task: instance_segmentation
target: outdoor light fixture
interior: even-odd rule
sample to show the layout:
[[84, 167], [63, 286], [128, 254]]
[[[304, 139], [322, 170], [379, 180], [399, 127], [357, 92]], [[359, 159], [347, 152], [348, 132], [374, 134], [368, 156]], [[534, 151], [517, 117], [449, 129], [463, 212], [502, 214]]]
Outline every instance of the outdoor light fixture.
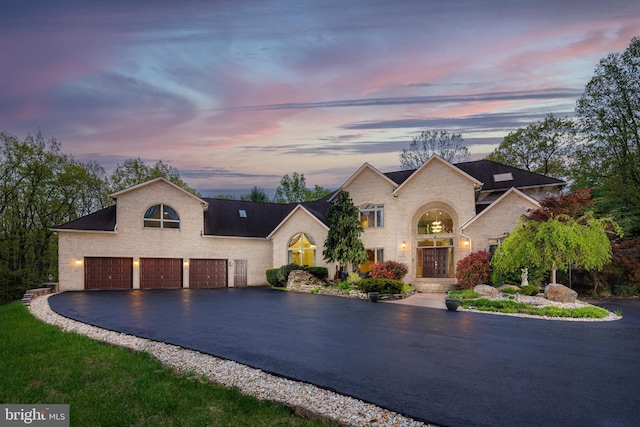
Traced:
[[189, 264], [188, 260], [185, 260], [183, 264], [184, 264], [184, 267], [188, 267], [189, 265]]
[[138, 260], [134, 260], [133, 262], [133, 266], [136, 267], [138, 267], [139, 263], [139, 262]]
[[78, 259], [78, 260], [75, 261], [76, 266], [81, 266], [82, 262], [82, 261]]
[[403, 249], [406, 248], [406, 241], [403, 241], [401, 246], [402, 246]]

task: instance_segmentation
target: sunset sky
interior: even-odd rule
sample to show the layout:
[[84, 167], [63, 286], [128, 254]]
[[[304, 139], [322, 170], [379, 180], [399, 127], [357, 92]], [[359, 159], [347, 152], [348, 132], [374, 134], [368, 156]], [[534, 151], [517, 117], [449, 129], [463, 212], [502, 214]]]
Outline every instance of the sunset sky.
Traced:
[[272, 193], [284, 174], [304, 173], [308, 186], [338, 187], [366, 161], [384, 172], [399, 169], [399, 154], [421, 130], [440, 129], [461, 132], [475, 159], [491, 152], [507, 133], [542, 119], [550, 112], [563, 117], [571, 114], [598, 61], [611, 52], [624, 50], [640, 31], [640, 0], [464, 1], [342, 0], [224, 1], [208, 0], [14, 1], [0, 0], [0, 129], [21, 138], [41, 130], [46, 138], [56, 137], [65, 152], [82, 161], [96, 160], [110, 173], [117, 164], [135, 156], [151, 163], [161, 159], [180, 170], [182, 178], [206, 196], [227, 193], [243, 194], [256, 185]]

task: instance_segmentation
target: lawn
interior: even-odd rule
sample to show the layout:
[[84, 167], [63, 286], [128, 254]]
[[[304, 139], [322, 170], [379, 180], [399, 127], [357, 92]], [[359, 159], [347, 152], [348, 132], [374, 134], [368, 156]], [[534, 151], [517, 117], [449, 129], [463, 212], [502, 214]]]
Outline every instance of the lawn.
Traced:
[[147, 353], [133, 351], [98, 342], [75, 333], [62, 332], [58, 328], [35, 319], [21, 303], [15, 302], [0, 307], [0, 403], [31, 404], [70, 404], [71, 426], [318, 426], [327, 425], [294, 416], [289, 408], [272, 402], [265, 402], [243, 395], [236, 390], [213, 384], [196, 377], [177, 373], [163, 365]]

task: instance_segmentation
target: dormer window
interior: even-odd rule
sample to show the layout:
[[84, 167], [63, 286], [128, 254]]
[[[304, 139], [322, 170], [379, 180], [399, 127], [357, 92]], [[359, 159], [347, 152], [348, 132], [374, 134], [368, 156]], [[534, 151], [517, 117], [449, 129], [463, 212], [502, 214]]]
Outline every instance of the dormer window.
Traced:
[[151, 207], [145, 212], [144, 219], [144, 227], [153, 228], [170, 228], [177, 229], [180, 225], [179, 217], [176, 211], [168, 205], [160, 204]]

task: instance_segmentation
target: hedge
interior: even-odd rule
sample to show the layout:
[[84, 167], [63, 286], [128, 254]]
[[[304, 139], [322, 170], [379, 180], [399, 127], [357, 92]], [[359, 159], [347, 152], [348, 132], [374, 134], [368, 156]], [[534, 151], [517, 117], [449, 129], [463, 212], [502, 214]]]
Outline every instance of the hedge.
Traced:
[[389, 294], [397, 294], [401, 293], [404, 283], [398, 280], [388, 279], [366, 278], [357, 283], [358, 288], [363, 292], [377, 292]]

